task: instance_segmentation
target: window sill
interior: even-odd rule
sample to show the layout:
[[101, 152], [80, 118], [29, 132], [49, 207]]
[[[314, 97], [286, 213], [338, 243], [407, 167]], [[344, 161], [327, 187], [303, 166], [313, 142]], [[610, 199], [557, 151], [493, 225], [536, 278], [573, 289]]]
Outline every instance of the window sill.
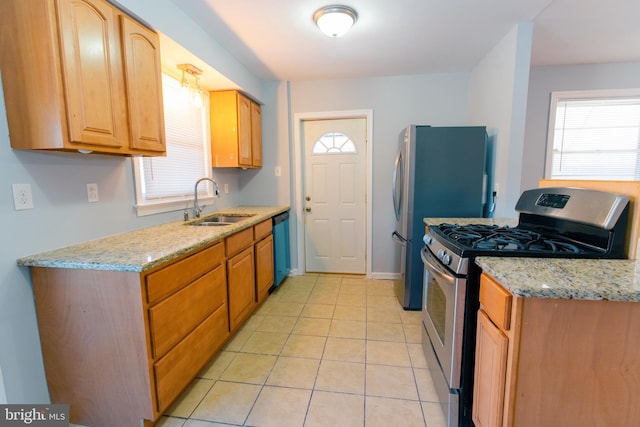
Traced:
[[[191, 216], [194, 205], [193, 197], [187, 199], [177, 199], [152, 202], [148, 202], [143, 204], [139, 204], [135, 206], [138, 217], [151, 215], [175, 211], [188, 211]], [[198, 199], [200, 204], [210, 206], [214, 203], [215, 199], [214, 197], [202, 197]]]

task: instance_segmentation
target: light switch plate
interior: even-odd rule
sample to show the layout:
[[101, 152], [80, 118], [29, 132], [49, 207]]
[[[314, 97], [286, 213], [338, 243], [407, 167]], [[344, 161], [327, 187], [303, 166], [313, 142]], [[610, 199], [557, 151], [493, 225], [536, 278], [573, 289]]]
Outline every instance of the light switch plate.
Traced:
[[32, 194], [31, 185], [29, 184], [12, 184], [13, 195], [14, 201], [14, 207], [16, 211], [19, 210], [34, 209]]

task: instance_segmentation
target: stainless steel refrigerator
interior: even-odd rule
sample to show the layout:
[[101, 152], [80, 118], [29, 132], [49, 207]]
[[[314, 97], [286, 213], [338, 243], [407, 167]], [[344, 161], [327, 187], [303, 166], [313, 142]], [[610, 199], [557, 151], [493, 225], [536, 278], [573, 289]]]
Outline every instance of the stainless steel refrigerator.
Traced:
[[423, 284], [423, 266], [420, 256], [425, 228], [424, 217], [441, 218], [484, 217], [489, 216], [491, 203], [489, 191], [492, 185], [490, 173], [491, 163], [488, 153], [486, 128], [481, 126], [465, 127], [438, 127], [410, 125], [400, 133], [393, 180], [393, 200], [396, 223], [392, 239], [401, 246], [400, 265], [400, 278], [395, 285], [396, 294], [403, 308], [410, 310], [420, 310]]

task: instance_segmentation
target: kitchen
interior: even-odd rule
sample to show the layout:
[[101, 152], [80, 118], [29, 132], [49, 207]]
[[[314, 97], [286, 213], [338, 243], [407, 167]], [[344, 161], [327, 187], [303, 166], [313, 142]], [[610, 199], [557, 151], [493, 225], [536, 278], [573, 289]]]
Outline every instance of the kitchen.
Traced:
[[[553, 90], [631, 88], [639, 86], [640, 64], [636, 62], [530, 68], [519, 56], [530, 52], [530, 24], [519, 24], [470, 72], [425, 74], [405, 76], [292, 82], [263, 82], [253, 76], [227, 51], [169, 1], [121, 1], [123, 5], [225, 73], [233, 76], [239, 84], [264, 102], [264, 145], [273, 149], [265, 151], [265, 165], [261, 171], [215, 171], [214, 176], [220, 182], [229, 184], [231, 193], [216, 201], [216, 209], [243, 204], [293, 205], [297, 202], [290, 197], [292, 172], [286, 111], [318, 111], [372, 108], [377, 118], [374, 136], [376, 179], [374, 183], [374, 206], [373, 229], [382, 231], [373, 234], [373, 274], [383, 278], [394, 273], [394, 262], [388, 238], [392, 224], [389, 200], [393, 150], [398, 131], [408, 123], [429, 121], [436, 124], [470, 123], [492, 123], [500, 140], [496, 174], [501, 187], [496, 216], [509, 216], [521, 189], [535, 186], [542, 173], [544, 149], [539, 142], [545, 140], [549, 92]], [[7, 124], [2, 114], [0, 173], [7, 187], [0, 197], [2, 203], [3, 235], [0, 297], [0, 338], [3, 344], [0, 354], [0, 367], [6, 400], [12, 402], [48, 401], [27, 270], [16, 268], [15, 258], [107, 235], [181, 219], [182, 212], [141, 218], [135, 217], [131, 166], [128, 161], [112, 157], [12, 151], [9, 147]], [[15, 212], [8, 184], [30, 182], [34, 190], [34, 210]], [[101, 203], [87, 204], [84, 185], [88, 182], [99, 183]], [[280, 164], [283, 174], [278, 178], [271, 172]], [[505, 56], [511, 66], [503, 65]], [[489, 91], [492, 102], [486, 102]]]

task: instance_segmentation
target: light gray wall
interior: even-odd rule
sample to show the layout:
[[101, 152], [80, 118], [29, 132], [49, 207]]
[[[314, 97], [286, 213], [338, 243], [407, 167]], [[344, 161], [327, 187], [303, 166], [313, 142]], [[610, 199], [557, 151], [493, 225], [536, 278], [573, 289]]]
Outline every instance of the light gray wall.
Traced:
[[533, 26], [529, 21], [515, 26], [483, 59], [474, 69], [471, 77], [470, 102], [470, 124], [486, 125], [494, 157], [494, 189], [498, 188], [495, 217], [515, 217], [516, 213], [513, 209], [520, 194], [520, 184], [523, 148], [524, 144], [524, 128]]
[[[135, 197], [131, 160], [112, 156], [14, 151], [10, 147], [3, 94], [0, 98], [0, 234], [2, 241], [0, 248], [0, 365], [6, 398], [9, 403], [48, 403], [49, 399], [42, 362], [29, 271], [16, 265], [16, 258], [79, 242], [182, 218], [182, 211], [138, 218], [133, 208]], [[163, 0], [122, 0], [122, 4], [179, 42], [192, 52], [226, 73], [245, 90], [262, 99], [262, 83], [254, 77], [214, 40], [209, 37], [169, 1]], [[231, 192], [216, 201], [216, 206], [222, 208], [243, 203], [240, 187], [240, 170], [214, 170], [214, 178], [221, 183], [229, 183]], [[13, 183], [31, 183], [34, 201], [34, 210], [14, 211], [11, 187]], [[87, 203], [85, 183], [98, 183], [100, 203]], [[3, 83], [10, 84], [10, 76], [2, 76]]]
[[[262, 91], [265, 102], [262, 110], [263, 158], [263, 165], [261, 169], [246, 170], [239, 173], [239, 181], [242, 198], [252, 205], [291, 205], [291, 160], [289, 143], [288, 108], [288, 84], [284, 82], [265, 82], [262, 86]], [[275, 167], [280, 167], [281, 175], [276, 177]]]
[[[214, 178], [221, 184], [228, 183], [232, 192], [217, 201], [218, 208], [240, 204], [292, 204], [291, 126], [293, 114], [342, 110], [373, 110], [374, 121], [372, 141], [374, 174], [373, 215], [373, 272], [397, 273], [397, 254], [389, 238], [394, 224], [391, 206], [391, 177], [398, 133], [409, 123], [441, 125], [483, 124], [509, 136], [501, 147], [505, 149], [501, 158], [518, 160], [517, 149], [509, 153], [510, 138], [518, 138], [519, 118], [508, 109], [519, 110], [523, 98], [521, 84], [527, 32], [521, 28], [507, 36], [501, 45], [474, 72], [472, 85], [470, 74], [460, 73], [312, 82], [261, 82], [253, 76], [222, 46], [210, 37], [169, 0], [120, 0], [121, 4], [181, 44], [263, 102], [263, 123], [264, 165], [262, 169], [246, 171], [214, 169]], [[138, 218], [133, 210], [134, 194], [131, 161], [123, 158], [91, 155], [43, 153], [10, 150], [3, 96], [0, 105], [0, 236], [0, 369], [8, 403], [48, 402], [28, 269], [16, 267], [15, 260], [22, 256], [110, 234], [123, 232], [181, 218], [181, 212]], [[530, 172], [526, 161], [523, 184], [542, 169], [544, 154], [539, 155], [539, 123], [544, 122], [545, 133], [549, 91], [573, 89], [574, 70], [550, 69], [533, 70], [529, 105], [525, 156], [540, 157]], [[640, 64], [579, 70], [595, 88], [614, 87], [620, 80], [639, 88]], [[11, 191], [11, 183], [31, 183], [34, 195], [34, 210], [14, 212]], [[85, 184], [89, 182], [98, 182], [101, 202], [93, 204], [86, 202]], [[516, 162], [500, 173], [507, 183], [519, 167]], [[275, 177], [275, 166], [281, 167], [281, 177]], [[495, 110], [495, 114], [483, 115], [478, 112]], [[493, 90], [498, 92], [500, 102], [496, 104]]]
[[214, 39], [192, 19], [186, 15], [178, 5], [184, 0], [107, 0], [121, 7], [148, 24], [153, 28], [166, 35], [238, 85], [241, 88], [257, 99], [262, 99], [262, 82], [253, 75], [241, 64], [235, 58], [232, 53]]
[[522, 190], [538, 187], [538, 181], [544, 177], [547, 134], [551, 91], [590, 90], [640, 88], [640, 62], [629, 63], [594, 64], [584, 65], [536, 67], [531, 70], [527, 111], [524, 156], [525, 161], [522, 168]]
[[[395, 225], [392, 207], [392, 174], [399, 132], [409, 124], [462, 125], [467, 123], [468, 83], [469, 75], [465, 73], [424, 75], [387, 77], [352, 80], [338, 80], [290, 82], [290, 118], [299, 113], [309, 113], [352, 110], [373, 110], [373, 134], [370, 139], [369, 149], [373, 150], [373, 193], [370, 197], [373, 212], [372, 261], [372, 272], [381, 274], [398, 273], [397, 249], [390, 237]], [[283, 145], [288, 142], [283, 139], [277, 142]], [[297, 253], [297, 247], [293, 246], [292, 254]]]

